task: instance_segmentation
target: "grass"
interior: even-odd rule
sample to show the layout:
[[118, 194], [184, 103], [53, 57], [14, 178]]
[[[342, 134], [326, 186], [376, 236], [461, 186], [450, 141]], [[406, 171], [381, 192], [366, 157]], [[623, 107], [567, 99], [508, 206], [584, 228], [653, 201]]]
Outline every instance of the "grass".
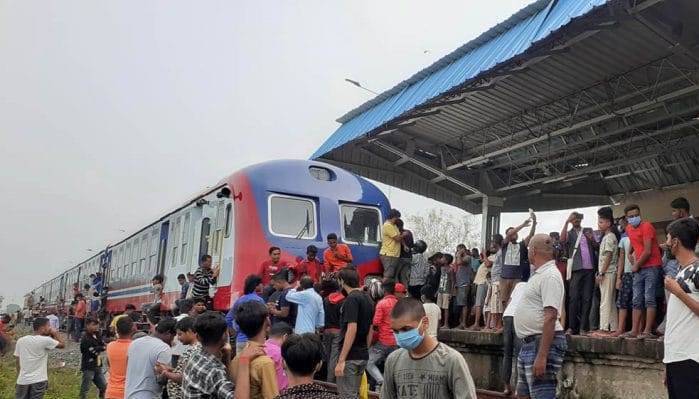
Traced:
[[[79, 397], [81, 378], [79, 370], [63, 368], [49, 368], [49, 387], [44, 399], [74, 399]], [[14, 396], [17, 374], [14, 361], [14, 356], [8, 354], [0, 360], [0, 398], [13, 398]], [[88, 397], [93, 398], [97, 397], [97, 392], [93, 385]]]
[[[56, 368], [51, 366], [56, 362], [51, 360], [51, 353], [49, 356], [49, 366], [48, 370], [49, 384], [48, 390], [43, 399], [75, 399], [79, 397], [81, 381], [81, 373], [78, 369], [74, 369], [66, 367]], [[12, 354], [15, 346], [12, 346], [4, 357], [0, 357], [0, 398], [5, 399], [14, 398], [17, 375], [15, 358]], [[89, 398], [98, 398], [97, 388], [93, 384], [87, 396]]]

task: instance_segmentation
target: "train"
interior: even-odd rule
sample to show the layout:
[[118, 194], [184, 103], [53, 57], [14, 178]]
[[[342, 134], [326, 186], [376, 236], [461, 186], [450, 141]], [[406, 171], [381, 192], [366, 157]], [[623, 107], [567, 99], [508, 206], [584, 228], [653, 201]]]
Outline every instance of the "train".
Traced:
[[261, 273], [262, 263], [268, 259], [268, 249], [274, 245], [282, 250], [282, 259], [293, 265], [304, 255], [309, 244], [318, 247], [320, 256], [327, 246], [326, 235], [336, 233], [339, 241], [348, 245], [352, 252], [355, 266], [363, 278], [382, 275], [379, 254], [382, 224], [390, 208], [389, 201], [380, 189], [370, 181], [340, 168], [322, 162], [303, 160], [277, 160], [252, 165], [237, 171], [117, 243], [111, 244], [89, 258], [71, 267], [32, 290], [26, 297], [31, 296], [34, 303], [43, 298], [42, 307], [59, 309], [72, 300], [74, 286], [81, 287], [90, 283], [89, 276], [101, 271], [106, 294], [106, 310], [113, 314], [123, 311], [127, 303], [139, 307], [152, 301], [151, 278], [158, 274], [165, 276], [162, 303], [172, 308], [180, 293], [177, 275], [195, 271], [202, 254], [211, 255], [214, 266], [221, 266], [221, 271], [216, 285], [210, 292], [215, 310], [226, 311], [242, 293], [245, 277]]

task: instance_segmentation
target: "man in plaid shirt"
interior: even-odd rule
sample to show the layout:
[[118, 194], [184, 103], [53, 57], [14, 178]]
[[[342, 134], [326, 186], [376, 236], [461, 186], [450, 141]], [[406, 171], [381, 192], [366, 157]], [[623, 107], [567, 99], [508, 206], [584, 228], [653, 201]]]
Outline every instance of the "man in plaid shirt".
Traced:
[[234, 385], [228, 376], [227, 367], [231, 358], [231, 349], [228, 341], [226, 320], [219, 313], [207, 312], [197, 317], [195, 328], [201, 344], [201, 349], [194, 351], [183, 371], [182, 382], [183, 399], [202, 399], [206, 398], [227, 399], [234, 399]]

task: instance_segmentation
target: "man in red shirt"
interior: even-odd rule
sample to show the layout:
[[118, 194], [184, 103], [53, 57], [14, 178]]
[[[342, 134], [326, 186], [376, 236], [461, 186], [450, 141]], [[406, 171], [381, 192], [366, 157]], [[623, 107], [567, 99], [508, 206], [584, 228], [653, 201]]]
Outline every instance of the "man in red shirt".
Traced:
[[374, 391], [380, 392], [380, 388], [383, 383], [383, 376], [376, 364], [385, 360], [397, 347], [395, 337], [391, 328], [391, 312], [393, 308], [398, 300], [396, 294], [405, 296], [406, 288], [401, 284], [389, 279], [385, 279], [382, 284], [384, 293], [384, 297], [377, 302], [371, 329], [369, 335], [368, 342], [372, 341], [375, 334], [377, 338], [377, 342], [369, 348], [369, 359], [367, 365], [366, 371], [375, 380], [377, 385]]
[[279, 272], [283, 269], [288, 268], [290, 266], [287, 261], [281, 259], [281, 248], [274, 246], [269, 248], [269, 260], [263, 262], [260, 270], [260, 274], [264, 288], [262, 297], [266, 300], [275, 290], [271, 284], [271, 277]]
[[318, 250], [316, 246], [312, 245], [309, 245], [306, 250], [307, 258], [298, 262], [292, 269], [294, 272], [294, 281], [299, 281], [304, 276], [310, 276], [315, 284], [321, 281], [321, 273], [323, 269], [323, 264], [317, 257]]
[[328, 248], [324, 251], [323, 258], [325, 266], [324, 274], [332, 274], [344, 268], [353, 261], [351, 250], [346, 244], [342, 244], [337, 242], [338, 239], [336, 233], [330, 233], [327, 237]]
[[75, 309], [75, 320], [74, 335], [73, 337], [76, 342], [79, 342], [85, 325], [84, 323], [87, 312], [87, 305], [85, 300], [83, 294], [79, 293], [76, 296], [77, 303]]
[[[642, 339], [651, 338], [658, 338], [652, 333], [655, 322], [657, 305], [655, 297], [657, 285], [661, 283], [662, 273], [662, 259], [657, 240], [655, 228], [650, 222], [642, 221], [639, 205], [630, 205], [625, 208], [625, 214], [628, 224], [626, 231], [632, 247], [633, 259], [632, 267], [633, 277], [633, 307], [632, 330], [625, 335]], [[642, 316], [645, 308], [646, 315], [644, 331], [640, 333]]]

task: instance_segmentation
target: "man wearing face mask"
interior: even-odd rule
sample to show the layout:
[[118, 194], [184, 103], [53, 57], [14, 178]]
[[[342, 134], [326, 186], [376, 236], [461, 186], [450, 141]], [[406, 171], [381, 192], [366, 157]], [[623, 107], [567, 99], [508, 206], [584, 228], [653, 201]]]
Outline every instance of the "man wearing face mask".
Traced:
[[[656, 313], [656, 288], [660, 282], [662, 270], [662, 259], [657, 240], [655, 228], [650, 222], [642, 221], [639, 205], [630, 205], [625, 208], [625, 214], [628, 224], [626, 231], [632, 247], [635, 260], [632, 264], [633, 280], [633, 298], [632, 331], [623, 336], [630, 337], [637, 337], [641, 339], [654, 339], [658, 337], [652, 332], [655, 323]], [[645, 308], [646, 313], [645, 326], [641, 334], [641, 318]]]
[[399, 299], [391, 313], [392, 320], [391, 324], [397, 344], [400, 348], [389, 355], [384, 368], [384, 382], [381, 392], [381, 399], [415, 398], [430, 399], [453, 398], [476, 398], [475, 386], [468, 367], [463, 356], [457, 351], [428, 334], [429, 322], [421, 302], [414, 298]]
[[537, 234], [531, 239], [528, 250], [529, 259], [533, 270], [530, 278], [525, 287], [514, 314], [514, 325], [517, 336], [523, 341], [518, 360], [518, 370], [517, 393], [519, 397], [528, 397], [540, 399], [555, 399], [557, 380], [557, 373], [561, 369], [567, 345], [565, 335], [558, 317], [564, 302], [564, 287], [563, 280], [555, 264], [553, 242], [549, 235]]

